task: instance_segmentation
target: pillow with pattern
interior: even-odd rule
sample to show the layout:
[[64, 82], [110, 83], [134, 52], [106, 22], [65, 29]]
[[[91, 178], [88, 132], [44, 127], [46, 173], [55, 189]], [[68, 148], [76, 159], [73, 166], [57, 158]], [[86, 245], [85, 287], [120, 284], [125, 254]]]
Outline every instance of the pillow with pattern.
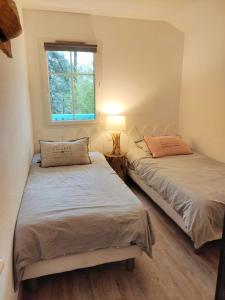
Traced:
[[46, 168], [44, 167], [66, 166], [71, 165], [75, 165], [90, 164], [91, 162], [88, 151], [89, 137], [86, 137], [71, 141], [60, 142], [56, 141], [46, 141], [40, 140], [41, 156], [41, 167]]

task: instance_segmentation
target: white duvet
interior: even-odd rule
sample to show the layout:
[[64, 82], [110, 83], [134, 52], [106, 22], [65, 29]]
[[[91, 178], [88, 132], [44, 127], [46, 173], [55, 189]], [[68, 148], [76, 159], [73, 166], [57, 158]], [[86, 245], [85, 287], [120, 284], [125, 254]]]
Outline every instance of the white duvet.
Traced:
[[198, 248], [206, 242], [221, 238], [222, 234], [222, 230], [225, 207], [225, 164], [196, 153], [189, 155], [181, 155], [158, 158], [154, 158], [145, 152], [137, 148], [132, 148], [127, 155], [130, 167], [134, 169], [136, 174], [165, 199], [175, 211], [179, 213], [182, 217], [188, 233], [194, 243], [195, 248]]

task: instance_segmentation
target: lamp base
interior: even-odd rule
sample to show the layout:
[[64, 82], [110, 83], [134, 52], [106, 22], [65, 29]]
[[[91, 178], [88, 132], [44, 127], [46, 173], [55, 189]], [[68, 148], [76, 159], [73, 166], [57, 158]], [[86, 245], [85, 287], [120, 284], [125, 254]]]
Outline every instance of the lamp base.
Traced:
[[121, 133], [120, 132], [116, 132], [111, 134], [113, 143], [113, 149], [111, 153], [109, 154], [114, 155], [120, 155], [120, 137]]

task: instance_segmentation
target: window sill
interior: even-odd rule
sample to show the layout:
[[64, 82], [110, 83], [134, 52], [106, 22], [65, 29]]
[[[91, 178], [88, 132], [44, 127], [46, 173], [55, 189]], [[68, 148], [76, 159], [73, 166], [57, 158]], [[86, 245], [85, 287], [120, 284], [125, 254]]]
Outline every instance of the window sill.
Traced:
[[73, 121], [75, 120], [67, 121], [54, 121], [50, 120], [48, 123], [48, 125], [53, 126], [78, 126], [83, 125], [81, 126], [88, 125], [94, 125], [98, 123], [97, 119], [93, 120], [85, 120]]

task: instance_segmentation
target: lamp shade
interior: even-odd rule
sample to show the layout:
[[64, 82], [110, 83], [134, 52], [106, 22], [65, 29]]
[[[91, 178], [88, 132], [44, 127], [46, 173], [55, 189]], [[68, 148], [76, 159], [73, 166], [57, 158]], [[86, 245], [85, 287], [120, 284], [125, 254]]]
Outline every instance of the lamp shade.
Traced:
[[111, 115], [109, 116], [107, 116], [106, 123], [106, 128], [107, 130], [116, 131], [121, 131], [126, 130], [126, 120], [125, 116]]

